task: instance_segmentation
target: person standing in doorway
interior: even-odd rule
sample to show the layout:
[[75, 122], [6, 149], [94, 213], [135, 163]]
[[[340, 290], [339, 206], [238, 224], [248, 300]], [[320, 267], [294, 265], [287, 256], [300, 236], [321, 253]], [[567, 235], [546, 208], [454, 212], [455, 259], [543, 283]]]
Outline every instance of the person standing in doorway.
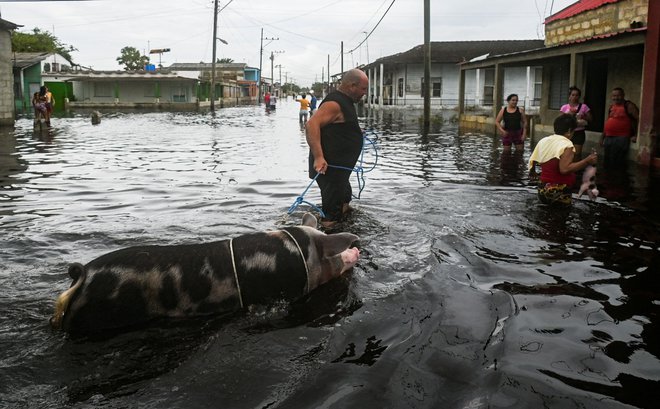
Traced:
[[527, 135], [527, 120], [525, 114], [524, 109], [517, 106], [518, 102], [518, 94], [510, 94], [507, 98], [507, 105], [501, 109], [496, 118], [496, 125], [502, 138], [503, 147], [505, 152], [510, 152], [511, 145], [515, 145], [517, 150], [522, 150], [524, 146], [524, 141]]
[[337, 89], [326, 96], [321, 103], [316, 113], [308, 122], [306, 128], [306, 139], [310, 148], [309, 157], [309, 178], [315, 179], [321, 191], [322, 201], [322, 209], [326, 217], [321, 219], [321, 224], [325, 227], [331, 227], [341, 220], [350, 210], [349, 204], [352, 198], [352, 191], [349, 178], [362, 150], [363, 140], [363, 134], [358, 122], [357, 112], [354, 104], [360, 100], [367, 92], [369, 81], [367, 75], [359, 69], [351, 69], [344, 74]]
[[608, 117], [605, 123], [604, 130], [601, 139], [601, 144], [604, 148], [604, 160], [606, 166], [613, 166], [625, 164], [629, 147], [631, 142], [636, 142], [637, 136], [637, 126], [639, 118], [639, 111], [637, 106], [632, 102], [625, 99], [625, 94], [623, 88], [617, 87], [612, 90], [611, 97], [612, 104], [610, 106], [608, 112]]
[[309, 111], [310, 101], [306, 99], [306, 94], [302, 93], [301, 97], [295, 100], [299, 103], [300, 103], [299, 118], [299, 123], [302, 124], [306, 124], [308, 119], [309, 113]]
[[574, 131], [573, 136], [571, 140], [575, 149], [574, 159], [578, 162], [581, 158], [582, 149], [586, 139], [586, 135], [585, 128], [592, 119], [590, 108], [585, 104], [580, 102], [581, 94], [581, 90], [575, 86], [569, 87], [569, 99], [568, 104], [563, 105], [559, 110], [563, 113], [574, 115], [577, 121], [577, 127]]

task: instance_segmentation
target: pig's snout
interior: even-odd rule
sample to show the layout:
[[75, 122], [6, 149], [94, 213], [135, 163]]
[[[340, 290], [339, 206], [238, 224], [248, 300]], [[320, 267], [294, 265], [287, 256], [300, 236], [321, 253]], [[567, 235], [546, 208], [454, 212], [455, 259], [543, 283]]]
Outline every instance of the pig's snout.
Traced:
[[351, 248], [344, 250], [341, 254], [341, 259], [343, 263], [343, 267], [342, 272], [346, 271], [354, 267], [357, 262], [359, 258], [359, 250], [356, 248]]

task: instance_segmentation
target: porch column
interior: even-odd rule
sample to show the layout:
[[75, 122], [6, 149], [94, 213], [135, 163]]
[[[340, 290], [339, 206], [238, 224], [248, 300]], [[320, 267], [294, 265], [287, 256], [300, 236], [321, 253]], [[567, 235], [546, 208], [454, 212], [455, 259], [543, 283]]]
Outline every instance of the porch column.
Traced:
[[383, 86], [384, 68], [384, 64], [380, 63], [380, 75], [379, 79], [380, 91], [379, 105], [382, 109], [383, 104], [384, 106], [383, 95], [384, 95], [383, 90], [384, 90]]
[[[658, 65], [660, 61], [660, 7], [652, 6], [649, 1], [646, 42], [644, 52], [642, 83], [640, 101], [640, 113], [638, 131], [638, 146], [637, 159], [640, 164], [647, 165], [652, 162], [656, 163], [655, 159], [660, 157], [657, 134], [660, 130], [660, 80], [658, 76]], [[651, 132], [655, 128], [655, 134]]]
[[458, 100], [459, 120], [460, 122], [460, 116], [464, 114], [465, 110], [465, 78], [466, 78], [464, 69], [460, 69], [459, 73], [459, 77]]
[[480, 96], [480, 92], [481, 88], [480, 83], [480, 69], [476, 69], [475, 88], [475, 97], [474, 106], [476, 107], [481, 106], [480, 101], [479, 103]]
[[373, 94], [372, 103], [374, 106], [377, 105], [377, 99], [376, 101], [377, 95], [377, 71], [376, 66], [374, 66], [373, 71], [374, 76], [373, 89]]
[[531, 71], [531, 67], [527, 65], [526, 70], [526, 90], [524, 102], [524, 108], [527, 112], [531, 104], [530, 97], [530, 93]]
[[495, 71], [493, 99], [494, 99], [493, 104], [492, 113], [495, 120], [499, 111], [502, 106], [503, 96], [503, 91], [504, 69], [500, 63], [495, 63]]
[[569, 81], [569, 86], [576, 86], [583, 90], [584, 90], [583, 75], [583, 55], [572, 52], [570, 56]]

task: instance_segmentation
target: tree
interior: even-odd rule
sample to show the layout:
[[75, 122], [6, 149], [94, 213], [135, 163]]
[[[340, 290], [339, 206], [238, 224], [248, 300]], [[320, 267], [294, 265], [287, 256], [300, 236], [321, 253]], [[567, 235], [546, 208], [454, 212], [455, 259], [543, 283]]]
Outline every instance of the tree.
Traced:
[[72, 46], [64, 44], [56, 37], [48, 31], [43, 31], [38, 28], [34, 28], [32, 33], [14, 32], [11, 37], [12, 47], [12, 51], [17, 52], [41, 52], [58, 53], [64, 57], [73, 64], [71, 52], [78, 51], [78, 49]]
[[140, 54], [139, 50], [134, 47], [127, 46], [121, 49], [121, 56], [116, 58], [116, 60], [120, 65], [124, 65], [126, 71], [138, 70], [143, 69], [148, 64], [150, 60], [148, 56], [142, 55]]
[[325, 87], [325, 84], [320, 82], [315, 82], [312, 86], [312, 88], [317, 96], [322, 95], [323, 95], [323, 91]]

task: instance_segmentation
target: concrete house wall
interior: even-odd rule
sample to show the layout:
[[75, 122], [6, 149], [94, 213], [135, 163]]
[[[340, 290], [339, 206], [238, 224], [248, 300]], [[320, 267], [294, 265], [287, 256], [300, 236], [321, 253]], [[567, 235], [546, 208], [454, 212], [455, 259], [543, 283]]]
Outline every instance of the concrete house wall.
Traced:
[[13, 126], [15, 117], [14, 98], [14, 85], [12, 69], [11, 52], [11, 32], [13, 25], [0, 21], [0, 88], [3, 92], [0, 92], [0, 126]]

